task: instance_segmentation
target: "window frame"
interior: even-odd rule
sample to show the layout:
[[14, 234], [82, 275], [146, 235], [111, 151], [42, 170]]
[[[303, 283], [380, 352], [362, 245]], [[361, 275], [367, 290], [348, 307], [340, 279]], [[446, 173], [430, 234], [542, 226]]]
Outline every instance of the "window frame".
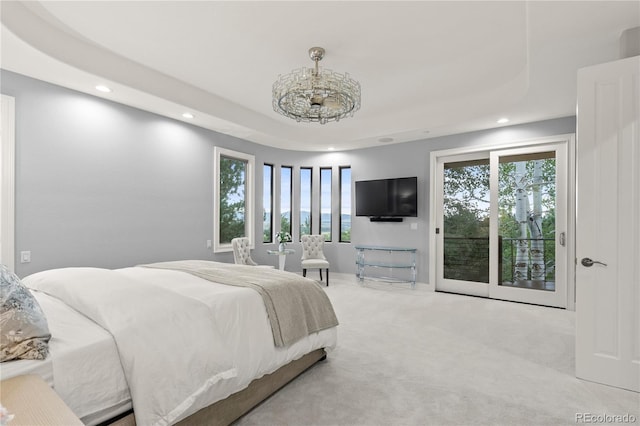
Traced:
[[322, 204], [323, 196], [322, 192], [323, 186], [323, 171], [328, 171], [329, 173], [328, 186], [329, 184], [329, 213], [330, 217], [329, 224], [329, 236], [328, 240], [325, 236], [325, 242], [333, 242], [333, 167], [320, 167], [319, 188], [319, 218], [320, 216], [319, 225], [319, 234], [323, 235], [322, 224], [322, 214], [323, 202]]
[[[280, 204], [279, 215], [278, 230], [286, 232], [293, 237], [293, 220], [294, 216], [293, 189], [293, 182], [294, 166], [282, 165], [280, 167]], [[288, 181], [289, 189], [289, 229], [282, 229], [282, 224], [283, 204], [282, 206], [283, 198], [283, 172], [286, 168], [289, 172], [289, 183]]]
[[251, 248], [255, 247], [254, 229], [255, 217], [254, 205], [255, 189], [255, 156], [245, 153], [215, 146], [214, 149], [214, 166], [213, 233], [213, 249], [214, 253], [230, 252], [232, 249], [231, 243], [220, 243], [220, 202], [220, 161], [221, 157], [229, 158], [246, 162], [244, 198], [245, 198], [244, 214], [245, 226], [245, 236], [249, 238]]
[[[339, 234], [338, 242], [345, 243], [351, 243], [351, 239], [347, 240], [343, 240], [342, 218], [343, 214], [342, 210], [343, 204], [343, 199], [345, 194], [343, 192], [343, 171], [349, 169], [349, 181], [348, 185], [349, 191], [349, 196], [351, 209], [349, 213], [350, 217], [354, 217], [352, 213], [353, 208], [351, 200], [352, 200], [352, 183], [351, 166], [339, 166], [339, 204], [338, 208], [339, 212], [338, 228]], [[351, 225], [349, 229], [349, 233], [351, 236]]]
[[[262, 222], [263, 226], [262, 233], [262, 243], [272, 243], [274, 239], [274, 194], [274, 176], [275, 169], [274, 164], [267, 163], [263, 163], [263, 178], [264, 180], [264, 171], [266, 167], [270, 167], [270, 180], [269, 191], [270, 215], [269, 226], [271, 231], [269, 234], [269, 239], [265, 241], [264, 224], [264, 219]], [[265, 213], [264, 196], [264, 192], [265, 186], [263, 181], [263, 214]]]
[[309, 231], [309, 235], [313, 233], [313, 209], [314, 205], [313, 200], [313, 167], [300, 167], [299, 174], [299, 178], [300, 186], [299, 190], [300, 194], [300, 205], [298, 213], [299, 222], [298, 231], [298, 238], [301, 242], [301, 235], [307, 235], [302, 233], [302, 226], [303, 226], [301, 214], [302, 212], [302, 174], [303, 170], [309, 172]]

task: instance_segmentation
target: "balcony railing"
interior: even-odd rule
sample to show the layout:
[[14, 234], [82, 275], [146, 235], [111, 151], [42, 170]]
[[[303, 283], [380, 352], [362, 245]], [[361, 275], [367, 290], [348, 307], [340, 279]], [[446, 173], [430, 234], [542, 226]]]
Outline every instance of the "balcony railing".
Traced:
[[[555, 290], [555, 240], [551, 238], [536, 239], [508, 238], [499, 237], [499, 273], [498, 282], [502, 285], [542, 289], [547, 290]], [[444, 278], [484, 283], [489, 283], [489, 237], [444, 237]], [[530, 270], [526, 278], [514, 280], [516, 252], [519, 241], [525, 241], [529, 249], [532, 241], [543, 241], [543, 248], [544, 280], [532, 280]]]

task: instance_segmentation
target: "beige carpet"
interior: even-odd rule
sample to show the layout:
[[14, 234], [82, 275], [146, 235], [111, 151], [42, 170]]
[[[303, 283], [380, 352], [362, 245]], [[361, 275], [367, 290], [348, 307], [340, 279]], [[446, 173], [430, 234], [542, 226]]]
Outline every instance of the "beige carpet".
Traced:
[[578, 412], [599, 415], [635, 415], [640, 425], [640, 394], [579, 380], [574, 377], [574, 312], [556, 309], [433, 292], [422, 286], [412, 291], [407, 285], [370, 282], [361, 287], [352, 275], [332, 274], [328, 294], [333, 303], [340, 322], [337, 348], [329, 354], [328, 359], [309, 370], [237, 422], [240, 425], [575, 425]]

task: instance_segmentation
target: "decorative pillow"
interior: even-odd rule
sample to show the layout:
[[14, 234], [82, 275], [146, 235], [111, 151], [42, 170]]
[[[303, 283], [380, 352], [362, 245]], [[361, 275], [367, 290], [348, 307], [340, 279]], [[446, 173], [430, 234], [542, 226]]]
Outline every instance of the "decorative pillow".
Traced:
[[21, 283], [19, 278], [4, 265], [0, 265], [0, 362], [18, 359], [34, 359], [41, 360], [46, 358], [48, 354], [48, 342], [51, 337], [44, 313], [34, 297], [25, 286]]

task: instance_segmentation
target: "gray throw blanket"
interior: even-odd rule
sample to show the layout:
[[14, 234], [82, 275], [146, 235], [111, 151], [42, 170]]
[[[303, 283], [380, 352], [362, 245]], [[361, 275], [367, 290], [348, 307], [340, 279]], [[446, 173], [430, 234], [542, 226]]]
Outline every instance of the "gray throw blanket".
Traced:
[[275, 345], [279, 347], [287, 346], [308, 335], [338, 325], [338, 321], [332, 306], [324, 290], [314, 281], [289, 272], [252, 266], [240, 265], [198, 260], [187, 260], [140, 265], [145, 267], [181, 271], [216, 283], [251, 288], [258, 292], [263, 298], [272, 329]]

